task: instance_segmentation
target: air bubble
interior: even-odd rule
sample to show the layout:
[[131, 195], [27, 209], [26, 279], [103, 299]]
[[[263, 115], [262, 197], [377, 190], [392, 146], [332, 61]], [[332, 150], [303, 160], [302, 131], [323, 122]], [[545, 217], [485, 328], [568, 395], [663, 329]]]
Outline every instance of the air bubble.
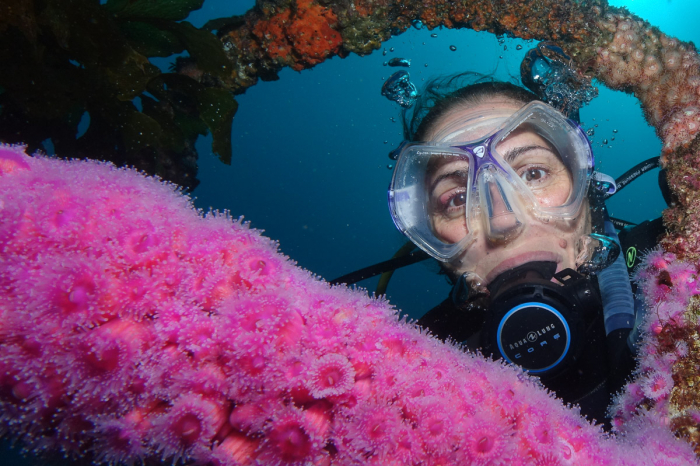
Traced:
[[397, 57], [388, 61], [388, 65], [394, 67], [401, 66], [406, 67], [410, 67], [410, 64], [411, 60], [409, 59]]
[[389, 170], [390, 170], [394, 168], [394, 165], [392, 164], [388, 164], [387, 167]]
[[382, 87], [381, 93], [390, 100], [396, 102], [404, 108], [409, 108], [413, 106], [417, 98], [418, 92], [416, 87], [410, 80], [410, 76], [408, 72], [401, 70], [389, 77]]
[[603, 140], [603, 145], [607, 145], [608, 144], [608, 140], [606, 139]]
[[417, 19], [416, 19], [412, 21], [412, 23], [413, 27], [418, 30], [422, 29], [423, 25], [422, 21]]
[[450, 44], [449, 49], [454, 52], [455, 50], [456, 52], [457, 48], [455, 45], [451, 45]]
[[521, 65], [521, 80], [530, 89], [537, 88], [538, 95], [546, 102], [566, 115], [570, 115], [598, 95], [598, 91], [572, 67], [571, 58], [563, 52], [561, 48], [550, 42], [541, 42], [536, 49], [529, 50]]
[[390, 52], [394, 52], [395, 50], [394, 46], [393, 48], [392, 46], [389, 50]]
[[436, 33], [432, 33], [431, 36], [433, 38], [437, 38], [438, 36], [438, 34]]
[[589, 128], [586, 132], [587, 135], [592, 137], [593, 136], [595, 135], [595, 129], [593, 128]]
[[522, 48], [522, 45], [518, 44], [517, 46], [516, 44], [516, 50], [522, 50], [523, 46]]

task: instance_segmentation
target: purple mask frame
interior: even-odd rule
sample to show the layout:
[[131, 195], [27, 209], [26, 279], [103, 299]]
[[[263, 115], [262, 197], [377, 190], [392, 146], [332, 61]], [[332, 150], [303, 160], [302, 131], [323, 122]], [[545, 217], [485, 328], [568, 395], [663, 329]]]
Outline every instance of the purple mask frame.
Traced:
[[[470, 186], [476, 186], [476, 177], [481, 167], [489, 161], [495, 165], [503, 172], [507, 172], [504, 168], [494, 157], [490, 150], [491, 144], [498, 132], [486, 137], [478, 142], [464, 145], [454, 145], [448, 146], [471, 154], [474, 161], [474, 168]], [[566, 122], [583, 134], [585, 134], [584, 130], [576, 121], [566, 118]], [[586, 139], [591, 154], [592, 170], [595, 170], [595, 157], [590, 142], [586, 136]], [[390, 154], [390, 158], [396, 151], [396, 158], [401, 151], [410, 141], [404, 140], [397, 149]], [[484, 152], [480, 154], [476, 151], [479, 147], [484, 147]]]
[[[470, 164], [470, 171], [472, 172], [471, 181], [472, 189], [476, 189], [476, 181], [480, 168], [488, 163], [492, 163], [503, 172], [507, 173], [503, 166], [496, 159], [491, 152], [490, 147], [495, 135], [493, 135], [473, 144], [449, 146], [452, 148], [458, 149], [464, 152], [471, 154], [473, 162], [473, 170]], [[482, 148], [482, 151], [477, 150]]]

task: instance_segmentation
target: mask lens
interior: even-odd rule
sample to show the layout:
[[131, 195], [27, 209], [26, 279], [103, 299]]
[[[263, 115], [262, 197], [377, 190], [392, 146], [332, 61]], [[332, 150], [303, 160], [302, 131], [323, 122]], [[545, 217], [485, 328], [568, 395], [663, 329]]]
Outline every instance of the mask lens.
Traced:
[[468, 232], [466, 212], [469, 201], [470, 155], [457, 149], [425, 146], [417, 144], [406, 148], [398, 159], [390, 191], [390, 208], [397, 227], [422, 248], [437, 258], [448, 258], [461, 249]]
[[470, 163], [468, 157], [451, 154], [441, 154], [432, 156], [428, 163], [425, 180], [428, 196], [428, 213], [433, 233], [441, 241], [448, 244], [455, 244], [462, 240], [468, 233], [468, 227], [466, 221], [466, 207], [468, 202], [469, 168]]
[[572, 173], [567, 158], [567, 151], [571, 151], [570, 147], [561, 146], [552, 133], [549, 126], [541, 124], [531, 116], [512, 129], [502, 138], [495, 143], [495, 150], [511, 168], [533, 196], [537, 204], [541, 207], [558, 207], [566, 205], [571, 201], [573, 184], [572, 179]]

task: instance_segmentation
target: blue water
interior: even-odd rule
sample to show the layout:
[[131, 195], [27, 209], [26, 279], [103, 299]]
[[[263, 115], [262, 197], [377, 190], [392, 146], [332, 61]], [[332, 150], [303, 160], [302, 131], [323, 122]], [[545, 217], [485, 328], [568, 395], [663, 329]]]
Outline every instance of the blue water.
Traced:
[[[383, 81], [397, 69], [382, 65], [392, 57], [411, 58], [410, 76], [417, 86], [432, 76], [469, 70], [490, 73], [503, 80], [518, 75], [521, 58], [535, 43], [509, 39], [501, 46], [494, 35], [466, 30], [410, 30], [385, 43], [383, 49], [365, 57], [334, 58], [308, 71], [281, 70], [279, 81], [259, 83], [237, 98], [240, 105], [232, 130], [234, 158], [231, 167], [223, 166], [209, 152], [206, 139], [200, 145], [200, 185], [195, 192], [197, 206], [231, 210], [234, 215], [242, 215], [279, 242], [282, 251], [302, 266], [329, 280], [357, 269], [390, 258], [405, 241], [391, 223], [386, 202], [386, 191], [391, 175], [387, 153], [401, 141], [400, 107], [379, 95]], [[659, 154], [660, 142], [643, 118], [636, 98], [600, 87], [600, 95], [580, 113], [586, 127], [595, 127], [594, 148], [598, 168], [616, 178], [639, 161]], [[395, 272], [387, 292], [389, 300], [415, 319], [445, 298], [450, 288], [434, 264], [423, 263]], [[616, 6], [625, 6], [679, 39], [700, 41], [700, 34], [691, 19], [699, 8], [689, 0], [634, 0], [610, 2]], [[636, 222], [659, 216], [665, 205], [656, 183], [657, 172], [653, 170], [609, 201], [611, 215]], [[216, 16], [217, 2], [208, 0], [203, 9]], [[376, 278], [360, 283], [371, 292], [376, 288]], [[253, 0], [237, 2], [243, 12], [245, 3], [252, 8]]]
[[[279, 81], [259, 83], [237, 98], [240, 106], [232, 128], [233, 164], [225, 167], [211, 152], [211, 141], [203, 137], [199, 142], [201, 184], [194, 193], [198, 208], [229, 209], [234, 216], [244, 215], [256, 227], [280, 242], [281, 251], [323, 278], [330, 279], [391, 257], [405, 241], [393, 226], [387, 210], [386, 192], [390, 177], [388, 152], [402, 140], [398, 106], [379, 95], [384, 80], [397, 69], [383, 66], [383, 62], [393, 57], [411, 58], [409, 71], [416, 85], [433, 76], [469, 70], [492, 74], [503, 80], [518, 75], [521, 58], [534, 43], [509, 39], [500, 45], [494, 35], [466, 30], [429, 30], [411, 29], [385, 43], [383, 49], [396, 49], [382, 57], [381, 49], [366, 57], [334, 58], [308, 71], [281, 70]], [[600, 86], [600, 96], [580, 112], [586, 128], [595, 127], [594, 149], [599, 169], [616, 177], [640, 161], [659, 154], [661, 143], [643, 118], [636, 99]], [[422, 263], [397, 271], [388, 288], [388, 299], [415, 319], [445, 298], [450, 288], [434, 264]], [[614, 0], [611, 5], [625, 6], [665, 32], [686, 41], [700, 42], [700, 32], [696, 26], [699, 8], [694, 0]], [[659, 216], [664, 206], [654, 171], [641, 178], [608, 203], [612, 215], [635, 222]], [[206, 0], [203, 8], [188, 18], [198, 27], [211, 18], [242, 14], [254, 5], [254, 0]], [[0, 449], [1, 465], [29, 465], [37, 462]], [[360, 284], [371, 292], [377, 286], [374, 278]]]

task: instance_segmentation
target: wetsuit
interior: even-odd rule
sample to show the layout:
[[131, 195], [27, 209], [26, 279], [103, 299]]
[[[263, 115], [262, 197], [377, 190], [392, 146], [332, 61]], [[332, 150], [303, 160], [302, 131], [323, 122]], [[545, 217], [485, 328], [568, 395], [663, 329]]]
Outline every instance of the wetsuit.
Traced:
[[[624, 256], [630, 275], [634, 269], [640, 262], [643, 254], [654, 248], [658, 245], [658, 239], [664, 232], [662, 218], [658, 218], [654, 220], [649, 220], [632, 227], [628, 227], [621, 230], [618, 234], [622, 248], [621, 252]], [[636, 290], [636, 285], [632, 282], [633, 290]]]
[[[633, 370], [635, 363], [634, 356], [628, 344], [629, 329], [619, 329], [606, 336], [604, 326], [602, 305], [597, 309], [587, 312], [586, 329], [584, 337], [585, 345], [579, 358], [569, 367], [554, 377], [542, 377], [541, 382], [565, 402], [579, 405], [583, 414], [588, 418], [603, 423], [606, 428], [610, 427], [606, 412], [612, 395], [621, 389]], [[429, 329], [433, 334], [442, 339], [450, 338], [463, 344], [471, 350], [479, 350], [488, 355], [489, 351], [481, 345], [480, 337], [486, 318], [486, 312], [480, 309], [465, 310], [459, 308], [448, 298], [423, 316], [417, 324]], [[621, 252], [625, 257], [629, 272], [639, 263], [641, 253], [654, 247], [657, 243], [657, 239], [663, 232], [661, 218], [622, 230], [619, 236], [622, 247]]]

